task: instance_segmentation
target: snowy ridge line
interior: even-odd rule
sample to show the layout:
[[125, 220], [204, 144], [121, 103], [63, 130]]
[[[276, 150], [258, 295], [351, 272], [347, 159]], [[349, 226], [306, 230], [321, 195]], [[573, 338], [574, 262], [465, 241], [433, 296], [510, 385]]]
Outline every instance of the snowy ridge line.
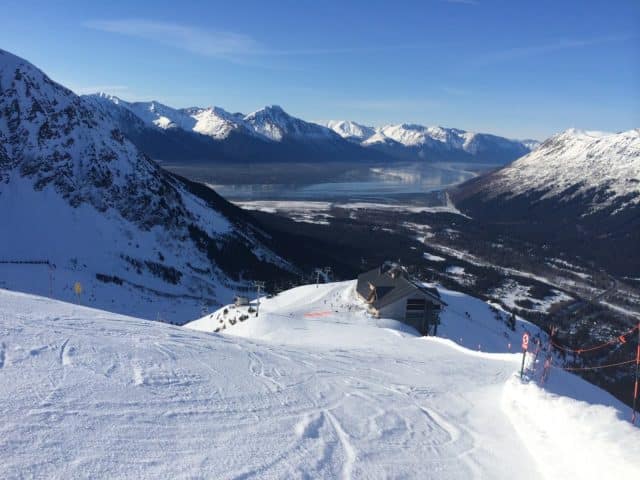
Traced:
[[219, 107], [203, 107], [173, 108], [155, 101], [141, 102], [127, 102], [115, 96], [103, 93], [97, 93], [83, 96], [89, 101], [111, 111], [124, 109], [152, 128], [163, 130], [179, 129], [208, 136], [218, 140], [224, 140], [235, 132], [245, 133], [269, 142], [280, 142], [289, 138], [300, 139], [311, 142], [321, 140], [331, 141], [345, 141], [366, 148], [383, 149], [388, 148], [423, 149], [412, 153], [415, 158], [425, 158], [425, 151], [435, 153], [460, 152], [468, 156], [472, 156], [489, 152], [508, 155], [512, 159], [522, 156], [537, 146], [538, 142], [513, 140], [489, 134], [470, 132], [454, 128], [446, 128], [438, 126], [428, 127], [412, 124], [388, 125], [374, 128], [344, 121], [310, 122], [291, 116], [278, 105], [269, 105], [249, 114], [231, 113]]
[[542, 199], [561, 198], [564, 202], [583, 195], [594, 196], [593, 191], [598, 194], [585, 208], [582, 216], [587, 216], [611, 206], [616, 207], [612, 214], [618, 213], [629, 207], [640, 203], [640, 128], [618, 133], [598, 133], [569, 129], [548, 139], [535, 150], [492, 175], [487, 191], [489, 199], [504, 194], [510, 197], [538, 192]]
[[267, 142], [280, 142], [290, 137], [299, 139], [316, 140], [341, 141], [341, 137], [332, 130], [324, 126], [308, 122], [292, 116], [276, 105], [269, 105], [246, 115], [241, 113], [231, 113], [219, 107], [201, 107], [173, 108], [155, 101], [141, 102], [127, 102], [115, 96], [103, 93], [98, 93], [83, 96], [87, 101], [100, 106], [116, 116], [120, 109], [124, 109], [132, 114], [148, 126], [160, 130], [172, 130], [177, 129], [204, 135], [217, 140], [224, 140], [234, 133], [243, 133]]
[[539, 142], [534, 140], [514, 140], [494, 135], [438, 126], [427, 126], [406, 123], [386, 125], [379, 127], [366, 126], [350, 121], [342, 121], [332, 120], [323, 124], [345, 139], [369, 148], [384, 148], [391, 151], [402, 149], [413, 149], [418, 158], [427, 158], [431, 155], [437, 155], [446, 152], [461, 152], [470, 156], [491, 153], [498, 156], [504, 154], [514, 159], [524, 155], [538, 147]]

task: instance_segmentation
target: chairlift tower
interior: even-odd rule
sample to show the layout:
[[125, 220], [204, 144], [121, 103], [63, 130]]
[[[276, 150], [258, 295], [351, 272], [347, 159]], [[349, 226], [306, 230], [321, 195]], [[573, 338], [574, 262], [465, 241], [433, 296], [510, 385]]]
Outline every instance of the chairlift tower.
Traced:
[[320, 287], [319, 286], [319, 281], [320, 275], [323, 275], [325, 282], [328, 282], [329, 276], [332, 270], [330, 266], [326, 266], [324, 267], [315, 269], [316, 277], [316, 288]]
[[265, 286], [265, 282], [263, 281], [255, 281], [253, 282], [255, 289], [256, 287], [256, 312], [255, 316], [258, 317], [260, 304], [260, 294], [261, 290], [264, 290]]

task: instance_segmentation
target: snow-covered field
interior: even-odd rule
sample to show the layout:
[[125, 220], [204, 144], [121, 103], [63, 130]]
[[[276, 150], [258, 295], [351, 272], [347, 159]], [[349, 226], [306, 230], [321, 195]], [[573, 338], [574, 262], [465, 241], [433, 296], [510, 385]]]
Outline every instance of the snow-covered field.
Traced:
[[[549, 312], [550, 308], [554, 305], [564, 302], [572, 301], [572, 297], [559, 290], [552, 289], [549, 295], [540, 300], [530, 295], [531, 286], [523, 285], [514, 280], [510, 279], [505, 281], [501, 287], [493, 290], [490, 294], [493, 298], [500, 298], [503, 304], [510, 309], [523, 309], [545, 313]], [[528, 302], [529, 305], [524, 304], [519, 302]]]
[[[533, 381], [522, 384], [517, 376], [521, 355], [507, 352], [517, 349], [522, 331], [538, 334], [534, 326], [520, 321], [512, 333], [484, 302], [453, 291], [439, 290], [448, 306], [442, 316], [441, 338], [422, 338], [398, 322], [368, 318], [354, 294], [354, 282], [299, 287], [262, 302], [260, 314], [226, 329], [224, 336], [94, 310], [40, 297], [0, 290], [0, 478], [371, 478], [611, 478], [640, 471], [640, 433], [626, 421], [628, 409], [601, 390], [565, 372], [554, 370], [544, 390]], [[192, 325], [208, 331], [209, 316]]]
[[315, 216], [321, 216], [326, 219], [333, 217], [329, 212], [334, 208], [346, 210], [365, 210], [398, 211], [417, 213], [450, 213], [465, 216], [451, 204], [440, 206], [425, 206], [406, 203], [385, 203], [369, 201], [349, 202], [308, 201], [288, 200], [252, 200], [250, 201], [233, 201], [236, 205], [244, 209], [273, 213], [282, 213], [296, 221], [306, 221]]

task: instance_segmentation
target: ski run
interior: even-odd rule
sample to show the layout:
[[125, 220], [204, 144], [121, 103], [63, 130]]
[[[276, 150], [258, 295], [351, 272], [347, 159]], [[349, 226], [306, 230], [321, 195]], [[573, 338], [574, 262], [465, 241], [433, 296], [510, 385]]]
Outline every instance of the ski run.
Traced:
[[181, 327], [114, 314], [36, 296], [0, 290], [0, 478], [367, 478], [502, 479], [629, 478], [640, 471], [640, 432], [629, 423], [629, 409], [604, 391], [560, 369], [553, 369], [544, 387], [539, 384], [539, 365], [528, 355], [524, 380], [520, 380], [520, 342], [524, 331], [544, 342], [546, 338], [534, 325], [518, 320], [512, 332], [502, 320], [500, 310], [472, 297], [438, 288], [446, 304], [437, 337], [422, 337], [402, 323], [369, 317], [355, 293], [355, 281], [298, 287], [271, 298], [262, 298], [257, 317], [253, 306], [231, 322], [231, 306]]

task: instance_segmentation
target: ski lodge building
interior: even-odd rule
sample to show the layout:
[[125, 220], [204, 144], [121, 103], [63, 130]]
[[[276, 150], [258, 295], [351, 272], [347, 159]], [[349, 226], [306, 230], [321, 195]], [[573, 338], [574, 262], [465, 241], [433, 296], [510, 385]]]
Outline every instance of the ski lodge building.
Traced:
[[385, 262], [382, 266], [359, 275], [356, 289], [358, 294], [368, 305], [369, 312], [376, 317], [389, 318], [401, 321], [415, 328], [422, 334], [436, 334], [440, 309], [447, 304], [441, 300], [436, 289], [426, 287], [411, 278], [405, 268], [395, 263]]

